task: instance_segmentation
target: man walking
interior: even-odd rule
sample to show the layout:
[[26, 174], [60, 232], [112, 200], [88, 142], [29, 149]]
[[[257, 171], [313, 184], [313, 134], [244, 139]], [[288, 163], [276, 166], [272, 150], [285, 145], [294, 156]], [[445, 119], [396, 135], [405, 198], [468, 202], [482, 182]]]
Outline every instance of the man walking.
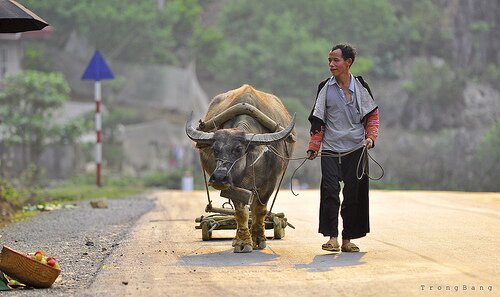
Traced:
[[[310, 132], [311, 136], [307, 153], [309, 159], [314, 160], [322, 146], [321, 168], [322, 174], [320, 192], [321, 198], [319, 220], [319, 233], [329, 237], [328, 241], [322, 245], [322, 249], [335, 252], [359, 252], [359, 248], [350, 240], [363, 237], [370, 231], [369, 224], [369, 182], [368, 177], [362, 170], [363, 166], [357, 166], [361, 157], [361, 162], [368, 162], [362, 155], [365, 147], [370, 150], [374, 145], [378, 135], [379, 121], [378, 108], [373, 99], [370, 88], [362, 78], [353, 76], [350, 72], [350, 68], [356, 58], [356, 50], [350, 44], [337, 44], [331, 50], [328, 57], [329, 67], [332, 77], [326, 79], [319, 84], [315, 103], [308, 119], [311, 124]], [[338, 242], [338, 222], [339, 210], [343, 220], [342, 247]], [[340, 181], [344, 182], [342, 204], [339, 196], [340, 190]]]

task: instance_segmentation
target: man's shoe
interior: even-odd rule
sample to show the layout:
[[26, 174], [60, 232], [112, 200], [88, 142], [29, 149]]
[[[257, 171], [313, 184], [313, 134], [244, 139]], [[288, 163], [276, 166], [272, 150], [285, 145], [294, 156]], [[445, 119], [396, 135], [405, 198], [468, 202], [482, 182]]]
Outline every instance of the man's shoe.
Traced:
[[340, 247], [339, 244], [336, 239], [330, 239], [329, 241], [322, 245], [322, 249], [328, 251], [334, 252], [338, 252], [340, 251]]
[[359, 247], [357, 247], [354, 243], [350, 242], [345, 244], [341, 247], [342, 252], [358, 252], [360, 251]]

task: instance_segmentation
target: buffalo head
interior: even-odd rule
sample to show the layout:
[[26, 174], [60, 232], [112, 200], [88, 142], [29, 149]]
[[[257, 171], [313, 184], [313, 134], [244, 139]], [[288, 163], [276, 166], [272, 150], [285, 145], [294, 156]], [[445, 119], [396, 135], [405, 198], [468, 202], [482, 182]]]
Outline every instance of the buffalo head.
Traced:
[[211, 174], [209, 180], [209, 185], [219, 190], [227, 189], [233, 186], [234, 183], [239, 183], [244, 176], [243, 172], [247, 166], [245, 155], [251, 150], [255, 149], [259, 145], [266, 145], [281, 141], [289, 136], [295, 124], [295, 114], [289, 125], [281, 131], [270, 133], [258, 134], [246, 133], [238, 129], [221, 129], [214, 132], [205, 132], [194, 129], [191, 124], [192, 118], [192, 113], [186, 123], [186, 133], [189, 138], [196, 142], [198, 147], [210, 147], [215, 160], [215, 169]]

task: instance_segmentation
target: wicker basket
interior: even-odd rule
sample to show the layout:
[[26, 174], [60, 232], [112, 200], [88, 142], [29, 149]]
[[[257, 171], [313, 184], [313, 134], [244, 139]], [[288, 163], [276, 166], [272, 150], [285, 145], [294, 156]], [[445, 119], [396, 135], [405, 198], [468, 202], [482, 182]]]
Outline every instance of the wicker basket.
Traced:
[[51, 286], [59, 275], [61, 270], [49, 266], [35, 260], [4, 245], [0, 255], [0, 270], [17, 281], [27, 285], [39, 288], [47, 288]]

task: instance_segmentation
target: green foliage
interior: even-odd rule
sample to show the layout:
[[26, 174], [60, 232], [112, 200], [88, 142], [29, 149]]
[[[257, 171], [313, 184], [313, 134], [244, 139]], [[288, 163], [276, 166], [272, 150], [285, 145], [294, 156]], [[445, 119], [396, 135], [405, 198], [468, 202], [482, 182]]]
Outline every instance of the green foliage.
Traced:
[[[310, 111], [299, 99], [295, 98], [281, 98], [283, 103], [289, 112], [291, 114], [296, 113], [296, 124], [300, 126], [307, 126], [309, 123], [307, 119], [309, 117]], [[312, 106], [313, 102], [311, 100], [310, 105]]]
[[[325, 36], [335, 43], [342, 42], [348, 42], [358, 47], [360, 56], [369, 56], [374, 57], [382, 54], [386, 51], [392, 49], [392, 45], [397, 42], [397, 38], [394, 34], [398, 24], [393, 7], [389, 1], [381, 1], [359, 0], [352, 1], [344, 0], [329, 0], [327, 1], [317, 1], [315, 10], [315, 14], [308, 14], [307, 18], [323, 19], [314, 27], [321, 36]], [[304, 3], [303, 7], [309, 6]], [[304, 22], [308, 21], [304, 18]], [[298, 11], [300, 14], [300, 7]]]
[[412, 56], [420, 56], [425, 55], [438, 56], [444, 58], [450, 58], [449, 51], [452, 38], [451, 27], [444, 25], [446, 19], [444, 9], [437, 4], [434, 0], [422, 0], [420, 1], [392, 1], [394, 10], [398, 16], [397, 26], [393, 32], [386, 32], [389, 34], [394, 34], [396, 38], [391, 46], [392, 48], [391, 52], [398, 58], [403, 59]]
[[24, 71], [16, 75], [8, 77], [6, 81], [6, 85], [0, 94], [0, 115], [4, 129], [4, 139], [10, 143], [17, 143], [31, 146], [37, 150], [41, 150], [47, 138], [55, 136], [57, 130], [57, 126], [54, 122], [53, 114], [56, 109], [62, 106], [65, 101], [69, 99], [69, 87], [62, 74], [56, 73], [44, 73], [36, 71]]
[[102, 124], [106, 127], [111, 127], [113, 128], [120, 124], [132, 124], [140, 122], [143, 120], [143, 116], [140, 111], [136, 108], [132, 108], [125, 106], [110, 106], [109, 112], [103, 119], [104, 123]]
[[500, 120], [490, 131], [485, 134], [483, 140], [480, 145], [477, 154], [479, 162], [477, 177], [477, 181], [482, 189], [488, 191], [500, 191], [500, 186], [498, 183], [498, 178], [500, 175], [500, 158]]
[[39, 44], [31, 44], [25, 48], [24, 52], [23, 63], [23, 69], [35, 70], [45, 72], [51, 72], [52, 66], [48, 61], [48, 60], [44, 58], [45, 54], [43, 47]]
[[71, 144], [76, 143], [78, 138], [84, 133], [92, 129], [92, 122], [88, 118], [80, 117], [82, 118], [77, 118], [69, 120], [65, 125], [59, 126], [58, 125], [57, 141], [62, 144]]
[[196, 63], [197, 71], [201, 77], [206, 76], [212, 79], [214, 75], [210, 73], [209, 68], [214, 66], [212, 59], [216, 56], [218, 52], [224, 49], [227, 45], [224, 37], [221, 32], [214, 28], [210, 28], [204, 29], [199, 28], [195, 30], [194, 35], [195, 35], [190, 45], [194, 57], [196, 57], [197, 65]]
[[[412, 61], [414, 56], [429, 57], [427, 61], [415, 66], [409, 82], [404, 86], [409, 98], [403, 111], [398, 107], [385, 112], [400, 115], [406, 130], [425, 130], [434, 132], [443, 127], [455, 128], [462, 112], [464, 79], [459, 75], [468, 75], [469, 80], [477, 79], [499, 89], [500, 72], [495, 47], [494, 29], [498, 27], [491, 15], [482, 20], [480, 12], [495, 4], [473, 6], [434, 0], [321, 0], [267, 1], [233, 0], [229, 1], [168, 0], [163, 8], [159, 8], [156, 1], [111, 0], [105, 1], [44, 0], [38, 1], [19, 0], [48, 21], [56, 29], [49, 43], [62, 48], [73, 30], [103, 52], [109, 59], [135, 63], [166, 63], [184, 66], [194, 60], [202, 81], [209, 78], [211, 83], [234, 89], [246, 82], [279, 96], [290, 111], [298, 112], [298, 123], [305, 123], [319, 81], [329, 75], [327, 64], [327, 53], [334, 43], [349, 42], [358, 48], [358, 56], [351, 70], [356, 75], [390, 78], [399, 77], [400, 66]], [[398, 170], [401, 181], [438, 187], [437, 179], [446, 176], [450, 179], [448, 186], [462, 182], [447, 171], [458, 167], [442, 166], [434, 160], [422, 163], [422, 171], [417, 170], [413, 165], [415, 159], [427, 160], [427, 155], [422, 153], [419, 158], [398, 160], [408, 172]], [[145, 118], [144, 111], [110, 108], [110, 113], [104, 116], [104, 128], [108, 143], [115, 140], [113, 133], [119, 124], [134, 123]], [[128, 183], [145, 182], [150, 185], [179, 187], [180, 173], [158, 172], [139, 177], [104, 182]], [[24, 59], [24, 67], [42, 71], [50, 69], [43, 58], [44, 45], [29, 43]], [[82, 123], [45, 131], [47, 139], [70, 143], [86, 124]], [[489, 170], [493, 163], [496, 144], [491, 136], [485, 136], [476, 160]], [[218, 1], [223, 8], [216, 28], [204, 27], [200, 23], [202, 8], [208, 8]], [[111, 154], [108, 163], [120, 164], [120, 152], [105, 144], [105, 154]], [[117, 93], [127, 82], [119, 77], [108, 85]], [[447, 142], [429, 148], [438, 154], [449, 154]], [[23, 134], [6, 138], [9, 143], [21, 143]], [[478, 184], [493, 182], [478, 172]], [[94, 145], [87, 145], [88, 159], [93, 159]], [[435, 64], [430, 57], [438, 57], [448, 64]], [[454, 54], [450, 49], [462, 46], [461, 54]], [[2, 113], [2, 120], [12, 120], [9, 113]], [[488, 171], [488, 176], [495, 178], [499, 173]], [[203, 188], [201, 174], [195, 181]], [[7, 135], [11, 131], [2, 127], [1, 131]], [[469, 22], [460, 21], [463, 16]], [[25, 175], [31, 174], [27, 168]]]
[[[489, 132], [485, 134], [484, 138], [480, 146], [479, 153], [480, 160], [489, 162], [494, 167], [498, 170], [500, 169], [497, 165], [500, 164], [500, 120]], [[498, 177], [498, 175], [495, 176]]]
[[[185, 54], [191, 46], [197, 46], [199, 37], [204, 30], [201, 26], [199, 16], [201, 12], [201, 7], [198, 0], [174, 0], [166, 1], [163, 8], [157, 6], [157, 1], [111, 0], [104, 1], [96, 0], [79, 1], [67, 0], [57, 0], [29, 1], [19, 1], [27, 5], [38, 14], [44, 17], [57, 31], [60, 44], [64, 44], [70, 33], [74, 30], [82, 36], [86, 37], [91, 44], [98, 48], [110, 58], [131, 62], [149, 63], [185, 64], [188, 60]], [[205, 38], [202, 43], [211, 43]]]
[[127, 176], [121, 176], [115, 177], [106, 175], [102, 177], [102, 187], [97, 187], [94, 173], [89, 175], [78, 175], [73, 177], [62, 184], [53, 187], [47, 188], [40, 192], [37, 196], [38, 202], [45, 201], [71, 201], [91, 199], [102, 198], [120, 198], [138, 194], [143, 192], [146, 190], [142, 184], [141, 180], [135, 177]]
[[116, 105], [111, 107], [110, 105], [109, 112], [103, 116], [103, 126], [105, 130], [106, 141], [111, 142], [115, 142], [117, 139], [118, 125], [127, 125], [132, 124], [139, 123], [145, 120], [145, 116], [144, 111], [134, 108], [123, 106]]
[[453, 103], [461, 92], [452, 92], [449, 97], [444, 95], [453, 90], [457, 81], [455, 73], [451, 70], [447, 64], [443, 63], [434, 63], [431, 61], [423, 61], [417, 63], [412, 70], [411, 75], [412, 81], [405, 85], [404, 89], [409, 92], [411, 96], [421, 104], [433, 104], [447, 105]]
[[347, 41], [359, 47], [360, 56], [353, 69], [363, 74], [375, 68], [379, 68], [374, 57], [385, 52], [395, 40], [394, 34], [387, 34], [396, 28], [396, 19], [389, 1], [380, 1], [358, 0], [353, 1], [335, 0], [321, 1], [317, 0], [307, 1], [266, 1], [258, 2], [246, 0], [228, 1], [222, 14], [219, 26], [225, 37], [226, 43], [208, 68], [217, 80], [236, 88], [244, 83], [249, 83], [261, 89], [284, 96], [299, 98], [306, 104], [314, 94], [314, 88], [318, 81], [329, 75], [328, 71], [327, 56], [333, 44]]
[[[69, 99], [69, 86], [61, 73], [47, 73], [29, 70], [7, 78], [5, 86], [0, 93], [0, 117], [2, 121], [2, 137], [7, 144], [17, 144], [21, 146], [25, 164], [37, 164], [44, 149], [49, 142], [73, 143], [76, 139], [87, 127], [84, 121], [74, 121], [67, 124], [58, 123], [54, 113], [59, 108]], [[36, 169], [30, 175], [34, 181], [39, 176], [40, 172]]]
[[46, 174], [45, 169], [38, 166], [33, 162], [29, 162], [23, 169], [20, 173], [18, 178], [19, 182], [17, 184], [20, 186], [34, 187], [42, 185], [46, 183]]
[[15, 188], [8, 182], [0, 178], [0, 228], [3, 223], [8, 222], [12, 217], [13, 213], [17, 210], [21, 208], [22, 206], [20, 199], [23, 195]]
[[109, 169], [113, 169], [119, 172], [121, 171], [121, 167], [123, 163], [125, 157], [123, 152], [123, 148], [121, 144], [106, 143], [103, 147], [103, 157], [106, 163], [106, 165]]
[[149, 187], [158, 187], [172, 189], [181, 189], [181, 183], [184, 170], [179, 169], [177, 170], [152, 172], [148, 173], [141, 177], [141, 179], [143, 182], [144, 186]]
[[462, 78], [457, 75], [445, 62], [434, 62], [429, 60], [416, 63], [412, 70], [411, 81], [406, 83], [403, 87], [408, 93], [410, 100], [407, 101], [403, 114], [404, 118], [401, 121], [405, 127], [416, 129], [430, 130], [441, 129], [447, 127], [451, 127], [455, 124], [456, 116], [464, 105], [463, 90], [465, 84]]
[[480, 78], [489, 83], [490, 85], [498, 90], [500, 90], [500, 84], [497, 83], [500, 81], [500, 66], [492, 63], [486, 66], [486, 70], [482, 76]]
[[0, 216], [0, 223], [11, 220], [15, 221], [33, 216], [38, 213], [32, 211], [24, 212], [18, 212], [12, 218], [11, 215], [15, 212], [21, 210], [23, 206], [34, 205], [46, 205], [48, 201], [54, 203], [61, 202], [106, 198], [110, 199], [128, 197], [143, 193], [146, 189], [132, 178], [105, 179], [105, 186], [101, 187], [97, 187], [91, 183], [88, 177], [83, 178], [81, 177], [58, 186], [44, 189], [28, 188], [16, 188], [6, 181], [0, 178], [0, 210], [2, 210], [2, 216]]
[[[22, 206], [33, 201], [36, 196], [38, 191], [35, 189], [17, 188], [10, 183], [6, 180], [0, 178], [0, 223], [3, 221], [8, 220], [10, 216], [13, 212], [22, 208]], [[3, 217], [5, 211], [5, 217]]]
[[20, 194], [18, 190], [14, 187], [7, 181], [1, 178], [0, 179], [0, 202], [5, 202], [10, 201], [14, 202], [18, 200], [20, 196]]
[[[15, 114], [35, 116], [34, 120], [39, 122], [31, 124], [33, 125], [44, 124], [39, 121], [43, 116], [51, 116], [54, 108], [60, 107], [69, 97], [69, 87], [61, 73], [44, 73], [36, 71], [25, 71], [13, 76], [8, 77], [5, 88], [2, 91], [0, 99], [5, 108], [3, 111], [8, 113], [3, 114], [3, 119], [7, 120], [12, 117], [11, 121], [20, 120], [22, 125], [28, 119], [14, 119]], [[4, 117], [9, 114], [11, 117]]]
[[[180, 189], [182, 178], [184, 174], [184, 169], [174, 169], [176, 170], [162, 171], [153, 171], [147, 172], [140, 176], [119, 176], [117, 177], [103, 176], [103, 187], [120, 188], [120, 187], [134, 189], [143, 189], [150, 187], [155, 187], [169, 189]], [[70, 188], [74, 187], [79, 188], [80, 186], [89, 187], [95, 186], [95, 177], [94, 173], [89, 175], [80, 175], [72, 178], [69, 182], [57, 188], [63, 188], [66, 193]], [[75, 192], [71, 192], [73, 196]]]
[[359, 58], [356, 58], [355, 62], [351, 67], [351, 72], [357, 75], [364, 75], [370, 72], [374, 68], [375, 64], [374, 60], [369, 58], [361, 57], [357, 57]]
[[116, 198], [120, 198], [138, 194], [144, 192], [145, 188], [138, 186], [130, 185], [126, 186], [110, 185], [105, 185], [102, 187], [98, 187], [94, 185], [76, 184], [69, 183], [64, 185], [57, 187], [47, 189], [38, 196], [39, 201], [70, 201], [94, 199], [105, 198], [111, 199]]
[[469, 24], [469, 27], [472, 32], [480, 33], [489, 32], [492, 28], [493, 26], [487, 22], [485, 21], [477, 21]]
[[[241, 26], [237, 23], [236, 16], [227, 11], [226, 37], [231, 44], [218, 53], [210, 68], [216, 79], [237, 88], [245, 82], [272, 93], [277, 93], [283, 96], [306, 97], [311, 95], [310, 89], [322, 75], [318, 71], [326, 58], [328, 44], [324, 42], [313, 42], [304, 28], [299, 26], [290, 12], [277, 14], [271, 13], [264, 14], [262, 20], [255, 20], [258, 24], [254, 24], [255, 30], [244, 29], [240, 33], [232, 31]], [[303, 85], [307, 84], [309, 88], [300, 89], [293, 85], [298, 83]], [[260, 14], [254, 10], [252, 18]], [[255, 35], [252, 40], [247, 34]], [[245, 21], [239, 21], [244, 27]], [[242, 6], [241, 10], [246, 10]], [[324, 56], [324, 60], [319, 57]], [[235, 9], [240, 8], [236, 5]]]

